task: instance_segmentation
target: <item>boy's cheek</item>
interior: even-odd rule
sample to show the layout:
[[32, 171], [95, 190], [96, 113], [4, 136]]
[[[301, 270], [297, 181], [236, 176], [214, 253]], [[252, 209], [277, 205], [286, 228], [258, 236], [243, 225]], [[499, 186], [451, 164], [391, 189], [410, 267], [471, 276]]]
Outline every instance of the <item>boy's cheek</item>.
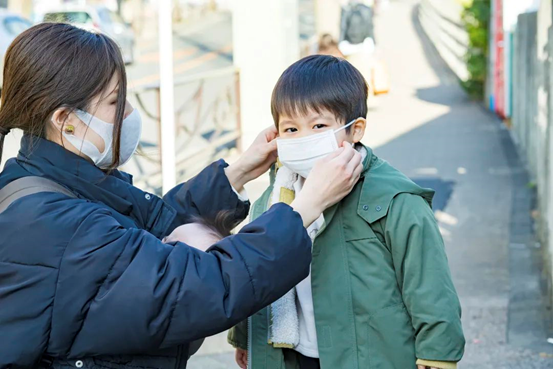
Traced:
[[353, 145], [353, 137], [345, 136], [347, 137], [338, 138], [338, 143], [339, 147], [342, 147], [344, 142], [346, 142], [350, 144], [351, 145]]

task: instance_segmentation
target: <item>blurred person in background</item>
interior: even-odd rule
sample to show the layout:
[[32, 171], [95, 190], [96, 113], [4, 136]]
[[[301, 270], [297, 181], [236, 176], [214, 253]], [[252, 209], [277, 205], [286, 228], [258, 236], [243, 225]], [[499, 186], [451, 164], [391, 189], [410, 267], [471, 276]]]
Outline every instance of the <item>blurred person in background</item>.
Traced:
[[338, 44], [330, 34], [324, 34], [319, 38], [318, 49], [318, 54], [325, 55], [329, 55], [337, 57], [343, 58], [344, 56], [340, 50]]

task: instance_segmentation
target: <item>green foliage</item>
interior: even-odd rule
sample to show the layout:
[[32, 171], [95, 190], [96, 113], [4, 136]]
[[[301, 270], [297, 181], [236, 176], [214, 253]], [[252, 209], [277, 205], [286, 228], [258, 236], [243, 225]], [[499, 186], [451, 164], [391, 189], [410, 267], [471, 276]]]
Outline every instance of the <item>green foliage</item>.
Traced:
[[487, 72], [489, 26], [491, 9], [491, 0], [475, 0], [465, 6], [462, 15], [462, 22], [469, 36], [469, 45], [467, 53], [465, 57], [469, 74], [469, 80], [463, 83], [464, 88], [466, 89], [470, 96], [476, 99], [483, 99]]

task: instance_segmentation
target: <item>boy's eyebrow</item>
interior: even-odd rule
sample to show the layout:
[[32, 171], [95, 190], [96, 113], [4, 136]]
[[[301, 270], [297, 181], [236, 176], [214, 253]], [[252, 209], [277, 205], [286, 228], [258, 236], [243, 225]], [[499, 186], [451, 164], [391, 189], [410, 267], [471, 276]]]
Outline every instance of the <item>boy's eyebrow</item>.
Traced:
[[332, 120], [332, 117], [329, 117], [322, 114], [317, 114], [319, 115], [314, 115], [309, 121], [310, 123], [319, 119], [330, 120]]

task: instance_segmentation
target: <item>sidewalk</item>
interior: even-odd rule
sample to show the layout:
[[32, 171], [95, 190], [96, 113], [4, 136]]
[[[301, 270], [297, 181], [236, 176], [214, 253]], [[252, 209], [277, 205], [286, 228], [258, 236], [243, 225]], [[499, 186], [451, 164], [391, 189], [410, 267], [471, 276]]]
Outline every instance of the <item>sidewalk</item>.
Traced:
[[[539, 256], [541, 251], [535, 245], [530, 216], [531, 194], [524, 169], [501, 122], [477, 103], [469, 101], [455, 79], [428, 43], [417, 24], [414, 12], [417, 0], [391, 2], [389, 9], [382, 11], [376, 23], [379, 45], [390, 69], [392, 90], [389, 95], [378, 97], [377, 108], [369, 113], [365, 143], [373, 147], [377, 154], [418, 182], [434, 186], [437, 191], [436, 212], [445, 241], [454, 281], [460, 296], [463, 309], [463, 322], [467, 343], [465, 358], [459, 365], [459, 369], [532, 369], [553, 368], [553, 345], [545, 343], [547, 336], [540, 285]], [[236, 368], [230, 353], [198, 356], [191, 359], [189, 369]], [[211, 341], [213, 346], [225, 351], [223, 341]]]

